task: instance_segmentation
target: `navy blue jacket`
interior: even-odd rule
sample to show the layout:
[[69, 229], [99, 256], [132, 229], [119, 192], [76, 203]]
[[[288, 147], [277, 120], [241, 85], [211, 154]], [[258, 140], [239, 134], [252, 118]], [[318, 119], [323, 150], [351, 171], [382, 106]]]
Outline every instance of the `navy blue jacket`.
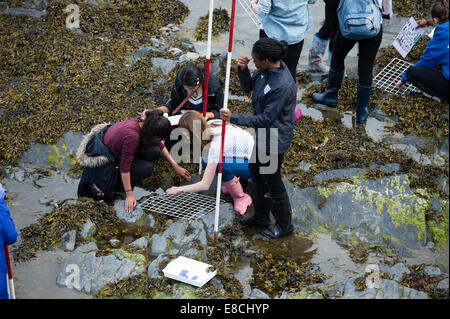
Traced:
[[7, 272], [6, 258], [4, 252], [4, 245], [11, 245], [16, 242], [17, 236], [17, 232], [14, 223], [12, 219], [8, 208], [4, 201], [3, 195], [0, 198], [0, 299], [7, 299], [9, 298], [7, 290], [7, 281], [6, 270]]
[[[252, 108], [254, 116], [246, 114], [232, 114], [230, 122], [234, 124], [255, 128], [256, 132], [256, 144], [259, 149], [263, 146], [264, 141], [259, 142], [259, 135], [265, 132], [266, 140], [266, 152], [272, 154], [283, 154], [290, 146], [293, 134], [296, 92], [296, 85], [285, 63], [281, 60], [281, 68], [270, 69], [265, 71], [256, 70], [251, 77], [248, 68], [243, 71], [238, 66], [238, 73], [241, 87], [246, 94], [252, 91]], [[276, 128], [278, 132], [277, 136], [269, 133], [271, 128]], [[279, 143], [275, 149], [275, 142]], [[263, 127], [263, 131], [257, 129]]]

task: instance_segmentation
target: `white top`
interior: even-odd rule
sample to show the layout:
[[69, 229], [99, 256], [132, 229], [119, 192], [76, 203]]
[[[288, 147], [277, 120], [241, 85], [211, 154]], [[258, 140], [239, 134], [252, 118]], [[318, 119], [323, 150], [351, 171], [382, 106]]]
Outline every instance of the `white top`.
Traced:
[[[225, 143], [223, 156], [226, 158], [243, 158], [250, 159], [252, 152], [254, 144], [254, 139], [252, 135], [248, 132], [236, 126], [231, 124], [227, 124], [225, 130]], [[216, 158], [220, 158], [221, 136], [221, 127], [216, 127], [212, 129], [216, 135], [213, 137], [211, 142], [209, 143], [208, 159]], [[208, 150], [206, 147], [205, 150]]]

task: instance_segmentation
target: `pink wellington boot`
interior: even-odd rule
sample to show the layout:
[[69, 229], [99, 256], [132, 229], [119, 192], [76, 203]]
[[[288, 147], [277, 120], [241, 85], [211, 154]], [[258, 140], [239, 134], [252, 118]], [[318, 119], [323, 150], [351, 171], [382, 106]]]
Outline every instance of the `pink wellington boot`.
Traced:
[[226, 188], [226, 189], [233, 199], [234, 201], [234, 210], [243, 215], [246, 213], [247, 209], [252, 203], [251, 197], [243, 191], [242, 187], [237, 176], [235, 176], [231, 181], [227, 182], [225, 182], [223, 187]]
[[295, 112], [294, 123], [296, 123], [302, 116], [302, 112], [300, 108], [297, 108], [297, 100], [298, 88], [298, 84], [296, 85], [297, 87], [295, 103]]

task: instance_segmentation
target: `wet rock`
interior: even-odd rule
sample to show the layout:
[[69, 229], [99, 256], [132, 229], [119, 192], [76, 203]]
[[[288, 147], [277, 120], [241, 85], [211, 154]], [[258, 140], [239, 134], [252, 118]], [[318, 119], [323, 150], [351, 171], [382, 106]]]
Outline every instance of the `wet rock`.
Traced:
[[116, 239], [111, 239], [110, 238], [109, 243], [112, 248], [118, 248], [120, 245], [120, 241]]
[[91, 242], [85, 245], [81, 246], [74, 250], [74, 253], [79, 254], [83, 253], [87, 253], [89, 252], [98, 250], [97, 246], [95, 242]]
[[[117, 255], [112, 255], [96, 257], [96, 252], [91, 252], [87, 254], [76, 254], [69, 256], [66, 260], [61, 272], [58, 273], [56, 281], [57, 285], [61, 287], [73, 288], [79, 292], [83, 292], [89, 295], [94, 294], [102, 289], [106, 284], [115, 282], [130, 276], [138, 275], [142, 266], [142, 262], [125, 258], [120, 259]], [[79, 275], [77, 281], [74, 275], [75, 273]]]
[[12, 178], [19, 182], [24, 182], [25, 178], [25, 171], [20, 168], [17, 168], [15, 172], [11, 175], [11, 179]]
[[438, 289], [447, 290], [448, 292], [449, 286], [449, 278], [447, 278], [443, 280], [438, 283], [437, 287]]
[[167, 241], [165, 237], [155, 234], [151, 237], [150, 254], [150, 255], [157, 256], [161, 254], [166, 252], [167, 248]]
[[206, 56], [207, 50], [207, 43], [203, 42], [197, 42], [193, 43], [193, 45], [196, 53], [197, 52], [200, 57], [202, 57]]
[[115, 203], [114, 208], [119, 219], [126, 222], [127, 223], [137, 223], [143, 216], [143, 211], [141, 207], [137, 206], [135, 208], [131, 213], [128, 213], [125, 209], [125, 202], [124, 200], [120, 200]]
[[348, 178], [352, 179], [355, 175], [356, 176], [364, 174], [365, 170], [360, 168], [347, 168], [345, 169], [331, 170], [322, 172], [314, 176], [314, 180], [320, 183], [326, 180], [336, 178]]
[[431, 159], [427, 156], [423, 154], [422, 155], [414, 145], [397, 144], [393, 144], [388, 146], [394, 150], [404, 151], [408, 157], [412, 158], [415, 161], [423, 165], [426, 165], [441, 166], [445, 164], [445, 160], [438, 155], [435, 154]]
[[109, 0], [84, 0], [84, 3], [94, 6], [99, 7], [107, 6], [110, 2]]
[[[219, 230], [220, 231], [228, 225], [232, 225], [235, 217], [235, 213], [232, 204], [228, 203], [220, 204], [220, 210], [218, 226]], [[215, 213], [216, 212], [212, 211], [207, 214], [200, 219], [205, 223], [206, 235], [213, 237], [214, 233]]]
[[171, 52], [174, 58], [179, 58], [183, 53], [183, 51], [178, 48], [172, 48], [169, 50], [170, 54]]
[[440, 276], [441, 274], [441, 270], [437, 267], [430, 266], [426, 266], [424, 269], [424, 272], [430, 276]]
[[77, 231], [73, 230], [63, 234], [62, 240], [63, 240], [62, 248], [66, 251], [73, 251], [75, 247], [76, 239], [76, 232]]
[[50, 198], [44, 198], [46, 197], [39, 199], [39, 203], [44, 206], [54, 206], [54, 199]]
[[187, 53], [180, 56], [179, 58], [179, 62], [184, 62], [192, 60], [195, 60], [199, 58], [200, 57], [199, 54], [192, 52], [187, 52]]
[[152, 261], [148, 268], [147, 273], [149, 277], [157, 279], [162, 279], [164, 275], [160, 275], [160, 272], [162, 272], [162, 270], [159, 265], [164, 262], [170, 259], [165, 255], [163, 254], [160, 254], [156, 259]]
[[249, 296], [250, 299], [270, 299], [270, 297], [265, 293], [259, 289], [255, 288], [255, 290], [254, 288]]
[[155, 219], [153, 215], [149, 214], [147, 214], [146, 217], [146, 225], [151, 229], [153, 229], [155, 226]]
[[410, 274], [410, 270], [402, 263], [398, 263], [398, 264], [386, 269], [381, 268], [381, 270], [390, 274], [393, 278], [393, 280], [397, 281], [401, 281], [402, 277], [406, 274]]
[[83, 227], [80, 235], [83, 239], [87, 239], [92, 236], [95, 232], [95, 230], [96, 228], [94, 223], [88, 218]]
[[148, 239], [146, 237], [142, 237], [127, 245], [132, 249], [137, 249], [135, 250], [143, 249], [147, 248], [148, 244]]
[[152, 65], [152, 71], [156, 71], [159, 67], [160, 68], [163, 74], [166, 75], [177, 65], [177, 61], [161, 58], [152, 58], [153, 67]]
[[444, 157], [449, 158], [449, 138], [447, 137], [445, 137], [439, 147], [438, 152], [439, 150], [439, 155]]
[[142, 57], [148, 55], [154, 51], [155, 50], [151, 47], [141, 47], [143, 48], [139, 48], [138, 50], [131, 54], [131, 55], [128, 60], [128, 64], [131, 65], [135, 63]]
[[0, 14], [11, 15], [26, 15], [33, 18], [40, 19], [48, 14], [46, 11], [41, 11], [34, 9], [14, 8], [7, 8], [0, 12]]
[[367, 244], [382, 244], [390, 248], [395, 248], [399, 254], [406, 256], [411, 254], [411, 249], [419, 249], [426, 245], [426, 227], [425, 212], [428, 206], [428, 202], [414, 193], [409, 186], [409, 181], [407, 175], [399, 175], [380, 178], [375, 180], [354, 179], [354, 184], [344, 182], [315, 188], [297, 189], [285, 180], [285, 184], [289, 194], [293, 211], [292, 222], [298, 230], [309, 232], [326, 229], [335, 236], [339, 234], [343, 238], [342, 230], [347, 233], [347, 241], [355, 240]]
[[344, 287], [344, 293], [342, 298], [347, 299], [398, 299], [402, 298], [415, 299], [429, 299], [429, 297], [424, 293], [420, 291], [403, 286], [392, 280], [384, 279], [380, 279], [380, 288], [366, 288], [360, 291], [356, 289], [354, 282], [355, 278], [347, 280], [347, 281]]
[[298, 168], [304, 171], [309, 171], [312, 165], [313, 164], [308, 163], [304, 161], [301, 161], [299, 164]]
[[385, 165], [381, 165], [373, 163], [369, 167], [370, 170], [379, 169], [388, 174], [392, 174], [397, 173], [399, 172], [401, 167], [400, 164], [396, 163], [389, 163]]
[[79, 132], [74, 133], [69, 131], [55, 144], [49, 145], [38, 143], [32, 146], [24, 153], [20, 159], [21, 162], [28, 163], [41, 167], [48, 167], [57, 169], [62, 172], [67, 172], [71, 166], [75, 164], [75, 154], [83, 138], [83, 134]]
[[324, 299], [324, 298], [321, 293], [317, 292], [311, 292], [306, 289], [302, 289], [301, 291], [294, 293], [289, 293], [291, 292], [284, 291], [281, 296], [274, 298], [277, 299]]

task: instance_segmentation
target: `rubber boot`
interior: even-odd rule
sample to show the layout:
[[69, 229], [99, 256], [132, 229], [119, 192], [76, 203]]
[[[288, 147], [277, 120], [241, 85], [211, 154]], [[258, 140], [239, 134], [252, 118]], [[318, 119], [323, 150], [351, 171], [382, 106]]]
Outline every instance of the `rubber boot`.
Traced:
[[295, 124], [302, 116], [302, 112], [300, 108], [297, 108], [297, 104], [298, 88], [298, 82], [296, 85], [297, 90], [296, 88], [296, 92], [295, 107], [294, 105], [295, 109], [294, 122]]
[[269, 194], [266, 194], [266, 196], [270, 210], [274, 216], [276, 224], [271, 229], [267, 229], [261, 232], [261, 235], [268, 238], [277, 238], [287, 236], [293, 232], [293, 226], [291, 222], [292, 215], [292, 211], [289, 198], [286, 191], [282, 196], [273, 197]]
[[338, 100], [338, 92], [341, 87], [344, 74], [344, 71], [337, 72], [330, 68], [329, 70], [327, 90], [323, 93], [313, 93], [312, 96], [313, 101], [317, 103], [326, 105], [333, 108], [337, 106]]
[[244, 192], [237, 176], [235, 176], [231, 181], [227, 182], [224, 183], [224, 186], [227, 190], [233, 199], [234, 203], [234, 210], [243, 215], [246, 213], [248, 206], [252, 205], [252, 200], [250, 196]]
[[312, 73], [317, 72], [326, 73], [328, 72], [328, 68], [323, 61], [324, 56], [329, 40], [330, 39], [324, 40], [317, 36], [317, 34], [314, 34], [309, 51], [308, 61], [309, 65], [308, 71]]
[[368, 117], [370, 112], [368, 107], [369, 101], [373, 86], [368, 87], [364, 86], [363, 86], [358, 83], [357, 92], [356, 113], [356, 123], [359, 124], [364, 124], [366, 121]]
[[267, 183], [262, 184], [258, 184], [254, 183], [252, 179], [248, 179], [248, 185], [249, 193], [251, 197], [253, 206], [253, 210], [248, 210], [248, 215], [240, 216], [240, 222], [244, 225], [249, 226], [268, 227], [270, 224], [270, 214], [269, 207], [266, 201], [265, 195], [269, 190]]

